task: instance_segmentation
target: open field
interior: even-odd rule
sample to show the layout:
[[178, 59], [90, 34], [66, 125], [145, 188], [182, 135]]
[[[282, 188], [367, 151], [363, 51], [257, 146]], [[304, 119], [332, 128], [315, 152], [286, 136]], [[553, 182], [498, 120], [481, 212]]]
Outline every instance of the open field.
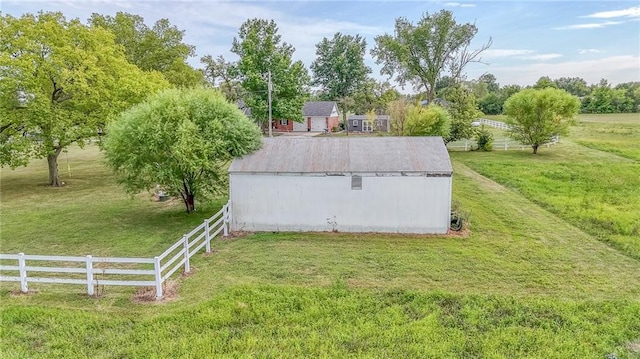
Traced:
[[[534, 157], [527, 151], [454, 153], [454, 198], [471, 217], [470, 234], [454, 237], [392, 235], [263, 233], [216, 242], [214, 255], [193, 257], [194, 275], [179, 280], [179, 296], [173, 300], [154, 304], [132, 302], [134, 289], [107, 287], [100, 298], [87, 298], [80, 286], [30, 285], [39, 293], [14, 296], [15, 283], [0, 283], [0, 358], [291, 357], [480, 357], [601, 358], [614, 352], [619, 359], [640, 357], [640, 262], [634, 254], [633, 236], [611, 246], [601, 240], [615, 241], [605, 229], [582, 227], [583, 217], [591, 213], [555, 204], [556, 197], [571, 199], [570, 187], [592, 204], [617, 213], [612, 220], [623, 229], [640, 209], [632, 176], [638, 168], [637, 161], [586, 148], [569, 140]], [[223, 205], [225, 198], [205, 203], [198, 214], [186, 215], [180, 202], [153, 202], [148, 193], [129, 199], [109, 176], [95, 147], [84, 150], [72, 149], [69, 154], [72, 177], [68, 176], [64, 154], [60, 165], [65, 189], [45, 188], [46, 166], [39, 162], [16, 171], [1, 170], [1, 253], [113, 255], [131, 256], [160, 252]], [[594, 195], [584, 190], [583, 181], [598, 189]], [[620, 178], [608, 192], [603, 185], [614, 178]], [[497, 183], [477, 173], [474, 169], [504, 184]], [[608, 193], [617, 205], [608, 203]]]
[[[631, 115], [598, 115], [580, 116], [578, 126], [573, 128], [569, 137], [561, 138], [561, 143], [549, 149], [541, 148], [538, 155], [531, 155], [531, 151], [495, 151], [491, 153], [451, 153], [452, 157], [464, 163], [480, 173], [504, 185], [517, 190], [526, 197], [600, 239], [608, 242], [631, 256], [640, 259], [640, 161], [633, 159], [635, 151], [640, 155], [640, 125]], [[595, 145], [587, 147], [583, 146], [584, 138], [597, 138], [618, 148], [628, 148], [624, 157], [620, 155], [620, 151], [612, 151]], [[615, 127], [616, 121], [620, 121], [619, 128], [630, 128], [631, 135], [614, 133], [606, 137], [600, 133]]]
[[580, 115], [578, 119], [578, 125], [574, 127], [571, 132], [571, 136], [577, 143], [587, 147], [613, 153], [633, 160], [640, 161], [640, 114], [635, 113], [631, 114], [597, 115]]

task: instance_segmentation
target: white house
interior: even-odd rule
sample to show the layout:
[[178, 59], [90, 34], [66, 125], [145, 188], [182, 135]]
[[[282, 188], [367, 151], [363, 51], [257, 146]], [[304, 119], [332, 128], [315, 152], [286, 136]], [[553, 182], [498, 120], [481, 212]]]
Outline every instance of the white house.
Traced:
[[263, 148], [253, 154], [234, 160], [229, 169], [232, 212], [232, 229], [250, 231], [329, 231], [352, 232], [432, 233], [447, 233], [450, 222], [452, 179], [452, 166], [443, 140], [439, 137], [385, 137], [297, 138], [281, 136], [264, 140]]

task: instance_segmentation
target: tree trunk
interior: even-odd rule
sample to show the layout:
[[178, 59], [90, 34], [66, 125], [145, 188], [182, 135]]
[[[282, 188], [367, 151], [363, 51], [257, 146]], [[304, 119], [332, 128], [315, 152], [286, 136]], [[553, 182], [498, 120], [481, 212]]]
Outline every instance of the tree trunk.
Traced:
[[532, 146], [533, 150], [533, 154], [537, 154], [537, 152], [539, 145], [537, 144], [533, 144]]
[[187, 184], [186, 180], [183, 180], [183, 191], [180, 192], [181, 195], [186, 208], [187, 213], [191, 213], [195, 211], [195, 196], [193, 192]]
[[47, 156], [49, 175], [49, 185], [53, 187], [61, 187], [62, 183], [59, 177], [57, 160], [59, 155], [61, 152], [62, 148], [56, 148], [53, 153], [48, 154]]
[[187, 212], [188, 213], [194, 212], [195, 210], [195, 208], [194, 195], [190, 193], [183, 196], [183, 200], [185, 204]]

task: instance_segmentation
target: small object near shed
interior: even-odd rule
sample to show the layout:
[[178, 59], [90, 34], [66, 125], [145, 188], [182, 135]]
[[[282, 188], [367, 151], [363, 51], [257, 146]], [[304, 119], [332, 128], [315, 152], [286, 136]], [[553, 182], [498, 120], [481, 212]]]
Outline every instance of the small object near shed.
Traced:
[[298, 138], [282, 137], [266, 138], [262, 148], [254, 153], [234, 160], [229, 168], [230, 194], [232, 209], [232, 229], [246, 231], [322, 231], [412, 233], [447, 233], [450, 222], [452, 184], [452, 165], [442, 137], [384, 137]]

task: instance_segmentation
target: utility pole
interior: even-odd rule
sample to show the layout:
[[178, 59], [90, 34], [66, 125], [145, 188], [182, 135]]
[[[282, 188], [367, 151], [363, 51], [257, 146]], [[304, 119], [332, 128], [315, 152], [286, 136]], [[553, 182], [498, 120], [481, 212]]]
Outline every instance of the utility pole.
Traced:
[[271, 94], [272, 90], [271, 73], [269, 70], [268, 75], [268, 108], [269, 114], [268, 112], [269, 124], [269, 137], [273, 137], [272, 130], [272, 98]]

